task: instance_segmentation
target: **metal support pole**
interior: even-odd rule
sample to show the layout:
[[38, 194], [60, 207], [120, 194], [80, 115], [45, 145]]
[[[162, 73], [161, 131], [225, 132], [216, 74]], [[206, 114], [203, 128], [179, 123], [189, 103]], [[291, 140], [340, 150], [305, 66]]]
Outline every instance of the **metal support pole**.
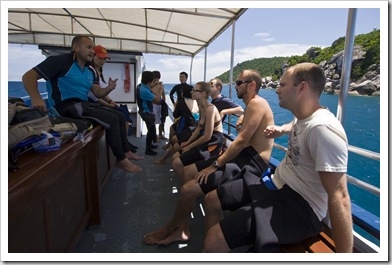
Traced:
[[192, 55], [190, 68], [189, 79], [190, 79], [189, 84], [192, 85], [192, 75], [193, 61], [194, 57]]
[[205, 48], [205, 52], [204, 67], [204, 80], [206, 83], [206, 76], [207, 62], [207, 47]]
[[347, 98], [348, 91], [350, 80], [351, 68], [352, 64], [353, 50], [355, 34], [355, 24], [357, 9], [350, 8], [349, 10], [345, 42], [345, 46], [344, 50], [342, 70], [341, 80], [341, 84], [339, 97], [337, 111], [337, 117], [343, 125], [344, 119], [344, 115]]
[[[236, 24], [235, 20], [232, 24], [232, 31], [231, 50], [231, 54], [230, 69], [229, 88], [229, 98], [232, 99], [232, 92], [233, 76], [234, 60], [235, 36], [235, 22]], [[231, 132], [231, 126], [228, 126], [228, 133], [230, 136]], [[231, 115], [229, 115], [228, 119], [228, 123], [231, 124]]]

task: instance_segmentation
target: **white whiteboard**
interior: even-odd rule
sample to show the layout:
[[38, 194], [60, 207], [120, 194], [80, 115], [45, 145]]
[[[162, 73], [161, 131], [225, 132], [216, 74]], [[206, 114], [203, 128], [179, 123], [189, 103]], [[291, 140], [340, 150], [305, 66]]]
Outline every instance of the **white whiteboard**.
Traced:
[[[110, 76], [113, 80], [114, 79], [118, 78], [117, 83], [116, 89], [112, 91], [109, 95], [110, 98], [119, 103], [135, 103], [135, 94], [136, 82], [135, 75], [136, 77], [135, 68], [135, 64], [124, 63], [114, 62], [107, 61], [103, 67], [103, 74], [106, 81], [108, 82]], [[126, 79], [125, 70], [125, 64], [128, 64], [129, 66], [130, 88], [129, 91], [125, 91], [124, 86], [124, 80]]]

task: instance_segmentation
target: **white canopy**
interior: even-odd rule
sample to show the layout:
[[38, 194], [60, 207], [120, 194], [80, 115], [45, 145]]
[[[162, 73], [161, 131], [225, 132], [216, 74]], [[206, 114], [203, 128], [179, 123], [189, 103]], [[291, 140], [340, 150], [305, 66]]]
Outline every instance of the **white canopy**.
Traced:
[[172, 8], [168, 9], [148, 8], [9, 8], [8, 13], [8, 43], [31, 44], [70, 47], [72, 39], [75, 35], [87, 35], [92, 37], [94, 42], [104, 46], [109, 50], [129, 52], [155, 53], [177, 55], [194, 56], [207, 46], [245, 12], [245, 8]]

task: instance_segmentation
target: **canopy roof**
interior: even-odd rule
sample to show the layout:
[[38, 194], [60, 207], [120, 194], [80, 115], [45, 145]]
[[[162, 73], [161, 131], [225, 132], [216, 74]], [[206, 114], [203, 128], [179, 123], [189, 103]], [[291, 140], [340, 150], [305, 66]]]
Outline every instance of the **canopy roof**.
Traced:
[[75, 35], [87, 35], [92, 37], [95, 43], [105, 46], [109, 50], [129, 52], [155, 53], [177, 55], [194, 56], [206, 47], [247, 10], [243, 8], [173, 8], [167, 9], [135, 8], [11, 8], [8, 11], [8, 43], [31, 44], [70, 47], [72, 39]]

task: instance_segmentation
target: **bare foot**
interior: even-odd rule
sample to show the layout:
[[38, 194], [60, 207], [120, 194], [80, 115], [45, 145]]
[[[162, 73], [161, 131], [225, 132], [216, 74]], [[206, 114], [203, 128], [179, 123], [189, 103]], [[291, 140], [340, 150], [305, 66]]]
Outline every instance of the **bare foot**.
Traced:
[[170, 146], [170, 143], [168, 143], [163, 146], [162, 147], [163, 150], [167, 150]]
[[122, 160], [117, 162], [117, 166], [122, 169], [126, 171], [134, 173], [139, 172], [142, 170], [140, 167], [130, 161], [126, 158]]
[[174, 242], [179, 241], [188, 241], [190, 237], [190, 233], [188, 232], [186, 232], [182, 229], [178, 227], [172, 232], [172, 233], [162, 240], [160, 240], [156, 243], [159, 245], [167, 245]]
[[152, 162], [157, 165], [161, 165], [166, 164], [165, 161], [166, 160], [159, 159]]
[[156, 244], [161, 240], [168, 236], [169, 234], [173, 232], [173, 230], [165, 226], [159, 229], [153, 231], [145, 235], [144, 236], [144, 242], [149, 245]]
[[140, 160], [144, 158], [144, 157], [139, 156], [136, 154], [129, 151], [129, 152], [126, 153], [126, 157], [130, 160]]

